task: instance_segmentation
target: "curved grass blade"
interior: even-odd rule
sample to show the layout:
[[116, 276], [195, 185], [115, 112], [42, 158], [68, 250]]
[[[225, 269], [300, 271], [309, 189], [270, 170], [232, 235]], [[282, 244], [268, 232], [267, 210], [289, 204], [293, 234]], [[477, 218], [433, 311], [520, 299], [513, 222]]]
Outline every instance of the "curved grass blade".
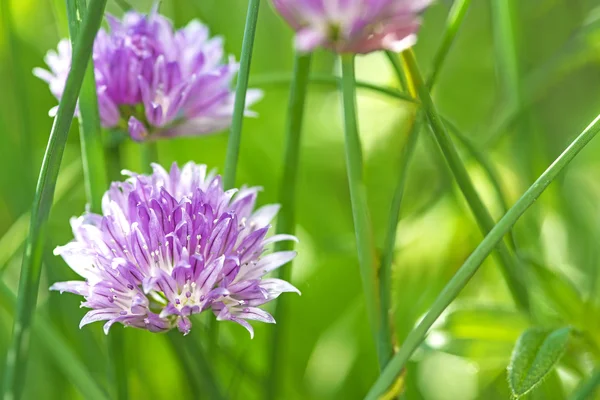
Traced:
[[[413, 53], [409, 50], [402, 53], [408, 70], [416, 88], [424, 110], [429, 120], [429, 125], [460, 188], [474, 216], [481, 231], [485, 235], [494, 227], [495, 222], [479, 196], [463, 163], [433, 103], [427, 87], [424, 83]], [[529, 300], [527, 291], [518, 268], [506, 245], [501, 240], [496, 253], [500, 263], [501, 269], [514, 300], [518, 307], [525, 311], [529, 312]]]
[[226, 156], [223, 178], [223, 184], [225, 189], [230, 189], [235, 185], [235, 181], [241, 138], [241, 134], [245, 109], [246, 99], [253, 48], [260, 5], [260, 0], [250, 0], [249, 4], [242, 46], [242, 51], [236, 89], [233, 116]]
[[99, 28], [107, 0], [93, 0], [83, 24], [77, 43], [74, 49], [71, 67], [53, 126], [39, 176], [33, 208], [29, 234], [22, 265], [15, 321], [13, 325], [13, 336], [7, 354], [4, 382], [4, 397], [20, 399], [25, 378], [25, 369], [30, 328], [37, 299], [41, 268], [41, 262], [44, 244], [45, 228], [52, 203], [59, 169], [69, 130], [73, 117], [77, 100], [88, 62], [90, 58], [95, 36]]
[[[295, 234], [295, 213], [297, 180], [299, 165], [301, 136], [312, 54], [297, 54], [294, 63], [294, 70], [289, 97], [282, 179], [281, 183], [279, 201], [281, 208], [277, 221], [276, 234]], [[287, 296], [282, 296], [277, 299], [274, 315], [277, 324], [274, 328], [272, 340], [269, 344], [270, 352], [270, 375], [267, 399], [277, 399], [277, 392], [285, 364], [282, 356], [286, 354], [284, 338], [287, 329], [288, 307]], [[291, 262], [278, 269], [278, 277], [286, 281], [291, 281]], [[276, 244], [274, 251], [293, 250], [294, 245], [293, 241], [283, 241]]]
[[[98, 385], [87, 370], [85, 366], [76, 356], [69, 345], [55, 328], [50, 320], [43, 314], [38, 312], [37, 318], [33, 323], [32, 331], [36, 338], [53, 358], [55, 362], [62, 372], [79, 391], [84, 399], [97, 400], [108, 400], [108, 396], [104, 392]], [[17, 301], [16, 297], [7, 285], [0, 280], [0, 303], [9, 314], [14, 314], [15, 307]]]
[[508, 370], [508, 377], [509, 385], [513, 394], [516, 398], [520, 398], [535, 388], [553, 368], [560, 358], [566, 349], [571, 332], [571, 327], [565, 327], [553, 331], [539, 328], [532, 328], [524, 332], [518, 340], [512, 355]]
[[588, 126], [529, 188], [498, 222], [455, 274], [436, 299], [428, 312], [414, 330], [409, 334], [400, 350], [394, 357], [366, 396], [367, 400], [374, 400], [392, 384], [411, 356], [425, 338], [429, 330], [442, 313], [458, 295], [477, 271], [483, 262], [511, 228], [561, 172], [596, 135], [600, 130], [600, 114]]

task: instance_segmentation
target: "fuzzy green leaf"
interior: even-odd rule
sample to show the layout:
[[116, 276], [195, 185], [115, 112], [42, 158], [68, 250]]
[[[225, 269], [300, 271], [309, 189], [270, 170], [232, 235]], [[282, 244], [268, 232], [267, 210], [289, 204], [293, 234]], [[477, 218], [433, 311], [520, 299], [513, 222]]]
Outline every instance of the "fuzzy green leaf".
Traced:
[[524, 332], [518, 340], [512, 355], [511, 361], [508, 370], [508, 378], [510, 387], [513, 394], [517, 398], [523, 396], [537, 386], [552, 369], [561, 357], [567, 346], [572, 328], [568, 327], [564, 327], [556, 330], [551, 330], [539, 328], [532, 328]]

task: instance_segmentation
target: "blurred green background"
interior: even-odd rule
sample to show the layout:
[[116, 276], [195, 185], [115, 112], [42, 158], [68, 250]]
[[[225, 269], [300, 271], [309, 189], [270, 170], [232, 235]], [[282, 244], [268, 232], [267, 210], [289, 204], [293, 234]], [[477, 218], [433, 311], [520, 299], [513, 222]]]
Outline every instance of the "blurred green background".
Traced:
[[[495, 263], [489, 259], [412, 359], [406, 372], [406, 400], [509, 399], [506, 373], [511, 352], [519, 335], [530, 326], [557, 327], [569, 324], [578, 329], [559, 365], [529, 398], [565, 399], [600, 360], [600, 276], [598, 272], [600, 229], [600, 141], [593, 142], [518, 223], [513, 231], [534, 304], [533, 321], [517, 313]], [[442, 114], [456, 124], [485, 157], [497, 173], [505, 201], [510, 205], [600, 111], [600, 2], [596, 0], [517, 0], [516, 27], [522, 102], [504, 79], [503, 65], [494, 36], [491, 2], [504, 0], [474, 0], [438, 80], [433, 96]], [[300, 243], [291, 281], [302, 291], [302, 297], [288, 294], [290, 307], [282, 357], [282, 381], [277, 383], [281, 399], [361, 399], [377, 377], [377, 364], [366, 318], [357, 263], [344, 160], [340, 102], [334, 88], [315, 84], [309, 93], [299, 175], [297, 220]], [[1, 278], [13, 291], [17, 285], [26, 218], [52, 121], [46, 114], [56, 103], [45, 84], [30, 73], [34, 67], [44, 66], [43, 55], [68, 33], [63, 0], [0, 0], [0, 245], [0, 266], [8, 265]], [[399, 345], [482, 237], [451, 176], [429, 131], [424, 129], [413, 161], [398, 233], [393, 278], [394, 326]], [[68, 219], [86, 209], [76, 122], [69, 138], [51, 222], [37, 315], [45, 314], [93, 376], [107, 391], [106, 339], [99, 324], [77, 329], [83, 313], [79, 297], [47, 292], [51, 282], [75, 278], [71, 270], [51, 250], [71, 239]], [[414, 109], [406, 103], [361, 90], [358, 101], [370, 205], [377, 247], [381, 248], [402, 152]], [[186, 339], [202, 345], [224, 391], [230, 399], [263, 399], [268, 385], [269, 348], [274, 327], [257, 323], [255, 340], [236, 324], [220, 323], [218, 348], [208, 348], [209, 331], [198, 323]], [[276, 203], [282, 163], [283, 138], [288, 86], [265, 85], [266, 96], [255, 108], [260, 117], [245, 121], [237, 183], [264, 186], [259, 203]], [[131, 399], [205, 398], [186, 377], [165, 335], [126, 329], [126, 355]], [[239, 59], [247, 0], [164, 0], [161, 9], [179, 28], [195, 17], [207, 24], [213, 33], [224, 36], [227, 50]], [[262, 83], [271, 75], [290, 74], [293, 57], [291, 32], [263, 0], [250, 79]], [[43, 326], [33, 338], [25, 398], [61, 399], [82, 397], [40, 339], [45, 333]], [[223, 170], [227, 133], [158, 143], [161, 164], [193, 160]], [[421, 68], [427, 73], [442, 35], [451, 2], [440, 0], [426, 12], [416, 51]], [[382, 85], [398, 86], [382, 53], [357, 58], [358, 78]], [[497, 219], [504, 209], [484, 170], [463, 147], [459, 146], [477, 187]], [[12, 309], [5, 296], [0, 299], [0, 357], [4, 357], [12, 326]], [[330, 53], [317, 53], [314, 72], [336, 73], [338, 64]], [[126, 169], [140, 170], [139, 146], [128, 142], [124, 159]], [[130, 1], [139, 11], [149, 11], [151, 1]], [[107, 11], [120, 16], [123, 11], [111, 0]], [[519, 118], [506, 125], [505, 116], [517, 110]]]

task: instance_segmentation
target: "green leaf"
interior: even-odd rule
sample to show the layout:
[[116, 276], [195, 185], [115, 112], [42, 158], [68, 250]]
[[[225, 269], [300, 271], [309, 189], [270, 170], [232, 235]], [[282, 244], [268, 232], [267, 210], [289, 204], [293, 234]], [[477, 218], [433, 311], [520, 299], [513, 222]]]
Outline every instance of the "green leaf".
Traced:
[[532, 328], [523, 333], [516, 344], [508, 370], [508, 378], [510, 387], [513, 394], [517, 398], [526, 394], [539, 384], [545, 376], [549, 374], [564, 352], [567, 346], [572, 328], [568, 327], [564, 327], [553, 331], [540, 328]]

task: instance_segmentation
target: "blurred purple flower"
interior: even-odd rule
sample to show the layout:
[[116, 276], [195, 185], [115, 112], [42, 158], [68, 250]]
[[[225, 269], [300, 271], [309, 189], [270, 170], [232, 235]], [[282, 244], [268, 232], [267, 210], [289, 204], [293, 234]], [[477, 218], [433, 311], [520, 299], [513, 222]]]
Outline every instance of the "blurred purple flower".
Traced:
[[296, 32], [296, 46], [300, 51], [309, 52], [318, 47], [324, 47], [339, 53], [367, 53], [379, 50], [389, 50], [400, 52], [412, 46], [416, 40], [416, 33], [420, 24], [420, 13], [434, 0], [273, 0], [274, 6]]
[[[133, 11], [127, 12], [121, 21], [111, 15], [106, 16], [110, 27], [110, 34], [103, 29], [98, 32], [94, 45], [93, 56], [101, 121], [104, 128], [117, 128], [128, 131], [134, 140], [150, 140], [162, 137], [183, 136], [205, 134], [226, 129], [230, 124], [233, 110], [234, 94], [231, 89], [231, 82], [238, 69], [238, 65], [233, 58], [223, 64], [223, 43], [221, 37], [209, 38], [208, 28], [195, 20], [182, 29], [175, 32], [170, 21], [153, 10], [148, 16]], [[48, 83], [54, 96], [61, 98], [71, 63], [71, 46], [69, 40], [63, 39], [58, 43], [58, 51], [49, 51], [45, 58], [50, 71], [40, 68], [34, 68], [34, 74]], [[251, 105], [262, 97], [261, 90], [248, 90], [246, 104]], [[55, 115], [56, 107], [49, 112]]]
[[92, 308], [81, 321], [80, 327], [95, 321], [107, 321], [103, 328], [106, 334], [114, 323], [146, 329], [153, 332], [166, 331], [176, 327], [186, 335], [191, 329], [190, 316], [211, 308], [218, 320], [229, 320], [242, 324], [253, 336], [253, 329], [247, 320], [275, 323], [272, 315], [257, 307], [276, 298], [283, 292], [300, 292], [286, 281], [263, 276], [292, 260], [297, 253], [290, 251], [266, 253], [272, 242], [297, 239], [290, 235], [277, 235], [266, 238], [270, 222], [278, 212], [279, 205], [266, 205], [254, 211], [258, 188], [246, 188], [223, 191], [220, 177], [207, 172], [206, 166], [189, 163], [180, 169], [175, 163], [169, 172], [154, 163], [154, 173], [149, 176], [124, 171], [130, 177], [124, 182], [114, 182], [103, 198], [103, 215], [87, 214], [71, 220], [75, 240], [55, 250], [84, 281], [56, 282], [50, 290], [65, 291], [85, 296], [82, 307]]

